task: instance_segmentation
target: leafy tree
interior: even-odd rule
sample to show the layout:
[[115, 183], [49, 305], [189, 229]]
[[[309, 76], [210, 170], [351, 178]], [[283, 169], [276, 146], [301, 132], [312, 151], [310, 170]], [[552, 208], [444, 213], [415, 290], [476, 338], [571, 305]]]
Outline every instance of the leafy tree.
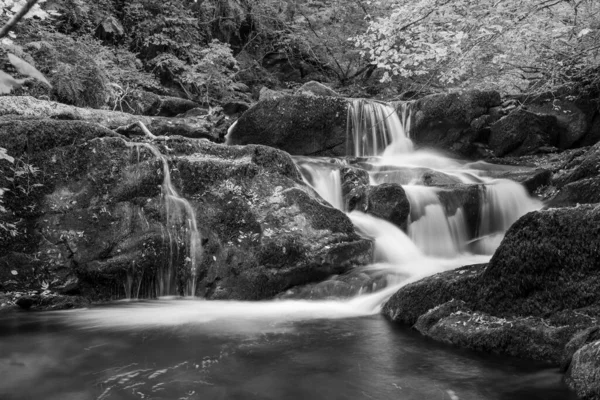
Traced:
[[525, 2], [513, 0], [398, 0], [392, 2], [389, 16], [372, 20], [366, 32], [355, 38], [355, 43], [372, 64], [386, 71], [383, 80], [389, 80], [396, 76], [446, 85], [487, 87], [508, 91], [520, 90], [540, 91], [579, 81], [600, 64], [600, 3], [596, 0], [533, 0]]

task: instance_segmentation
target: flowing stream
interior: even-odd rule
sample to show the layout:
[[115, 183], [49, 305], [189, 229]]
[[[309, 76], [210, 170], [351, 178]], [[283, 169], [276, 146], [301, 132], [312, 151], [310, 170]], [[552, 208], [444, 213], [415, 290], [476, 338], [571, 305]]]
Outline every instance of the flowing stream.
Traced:
[[[82, 310], [0, 316], [0, 400], [43, 398], [48, 400], [163, 399], [449, 399], [575, 399], [562, 382], [558, 371], [535, 363], [460, 350], [426, 340], [408, 329], [388, 322], [379, 314], [382, 303], [403, 285], [443, 270], [488, 261], [510, 225], [524, 213], [542, 207], [519, 183], [493, 178], [494, 166], [451, 159], [431, 151], [416, 149], [410, 137], [410, 102], [399, 106], [399, 111], [385, 104], [357, 99], [349, 109], [349, 157], [336, 159], [295, 158], [303, 177], [331, 206], [347, 212], [358, 233], [375, 241], [374, 263], [364, 268], [364, 273], [385, 275], [384, 289], [345, 300], [279, 300], [260, 302], [210, 301], [166, 297], [152, 301], [130, 301]], [[341, 169], [350, 167], [367, 170], [371, 186], [393, 182], [403, 186], [411, 207], [406, 231], [391, 223], [362, 212], [348, 210], [343, 195]], [[178, 194], [171, 182], [168, 162], [153, 145], [139, 144], [132, 147], [149, 152], [162, 163], [164, 179], [162, 189], [169, 237], [182, 234], [179, 230], [184, 226], [192, 279], [203, 250], [193, 206]], [[447, 200], [462, 190], [473, 194], [478, 209]], [[173, 267], [166, 266], [159, 293], [172, 294]], [[192, 283], [186, 293], [196, 293]]]

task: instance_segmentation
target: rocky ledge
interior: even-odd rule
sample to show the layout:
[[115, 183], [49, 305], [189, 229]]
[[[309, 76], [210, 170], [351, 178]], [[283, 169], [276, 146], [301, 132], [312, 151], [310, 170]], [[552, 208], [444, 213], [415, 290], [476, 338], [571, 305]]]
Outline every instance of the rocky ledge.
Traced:
[[567, 381], [584, 399], [600, 399], [600, 370], [598, 364], [600, 305], [600, 205], [587, 205], [577, 207], [553, 209], [526, 214], [511, 227], [488, 265], [470, 266], [435, 275], [403, 287], [383, 306], [383, 314], [393, 321], [411, 325], [424, 335], [443, 342], [473, 349], [544, 361], [567, 370]]
[[[3, 222], [9, 229], [0, 231], [0, 292], [5, 293], [2, 303], [10, 304], [19, 298], [23, 308], [72, 307], [92, 301], [186, 293], [214, 299], [263, 299], [272, 297], [292, 286], [319, 281], [333, 274], [346, 272], [354, 266], [370, 263], [373, 245], [358, 236], [346, 215], [330, 206], [303, 182], [290, 156], [282, 151], [262, 146], [228, 146], [176, 136], [149, 141], [142, 138], [132, 141], [99, 124], [81, 120], [19, 119], [0, 123], [0, 142], [16, 160], [14, 164], [0, 159], [0, 186], [11, 189], [4, 196]], [[198, 226], [195, 254], [190, 244], [194, 224]]]

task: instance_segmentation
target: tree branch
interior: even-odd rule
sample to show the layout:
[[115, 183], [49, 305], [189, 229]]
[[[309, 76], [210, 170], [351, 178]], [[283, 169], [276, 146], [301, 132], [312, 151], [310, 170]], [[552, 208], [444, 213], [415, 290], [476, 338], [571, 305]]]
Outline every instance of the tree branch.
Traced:
[[31, 9], [39, 0], [27, 0], [26, 4], [0, 29], [0, 39], [6, 36], [14, 27]]

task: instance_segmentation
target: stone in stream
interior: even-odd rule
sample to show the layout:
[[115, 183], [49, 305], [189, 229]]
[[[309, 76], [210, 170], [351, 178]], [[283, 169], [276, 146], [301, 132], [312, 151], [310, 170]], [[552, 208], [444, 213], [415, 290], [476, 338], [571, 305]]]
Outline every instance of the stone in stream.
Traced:
[[405, 231], [407, 230], [408, 218], [410, 211], [410, 203], [402, 186], [397, 184], [389, 183], [385, 183], [375, 186], [371, 186], [368, 191], [367, 196], [366, 212], [374, 216], [388, 221]]
[[[528, 213], [513, 224], [488, 265], [472, 266], [438, 274], [405, 286], [392, 296], [383, 307], [383, 313], [392, 320], [416, 326], [424, 334], [433, 338], [466, 347], [516, 355], [522, 357], [549, 361], [556, 365], [565, 364], [565, 348], [575, 333], [598, 324], [600, 317], [600, 256], [598, 239], [600, 235], [600, 209], [597, 205], [546, 210]], [[452, 300], [462, 302], [458, 308], [450, 307]]]
[[[0, 237], [0, 271], [3, 285], [12, 280], [12, 270], [25, 277], [30, 272], [37, 278], [28, 280], [32, 286], [43, 279], [50, 284], [50, 290], [77, 291], [90, 300], [183, 293], [191, 275], [187, 247], [187, 219], [190, 215], [177, 207], [167, 210], [164, 203], [162, 163], [145, 147], [131, 147], [121, 138], [79, 121], [55, 121], [48, 131], [22, 128], [16, 136], [5, 135], [2, 140], [16, 158], [28, 154], [27, 162], [41, 170], [28, 176], [28, 181], [17, 180], [14, 184], [29, 185], [27, 192], [15, 191], [4, 196], [5, 205], [8, 210], [7, 221], [17, 223], [18, 236]], [[177, 137], [156, 144], [168, 158], [173, 184], [181, 195], [188, 199], [195, 210], [202, 239], [203, 252], [197, 266], [197, 294], [208, 298], [251, 299], [269, 298], [293, 286], [322, 280], [333, 274], [343, 273], [354, 266], [369, 263], [373, 254], [371, 241], [360, 239], [345, 214], [328, 206], [303, 183], [291, 158], [281, 151], [261, 146], [231, 147]], [[166, 212], [171, 213], [174, 226], [165, 226]], [[2, 162], [3, 176], [9, 176], [11, 166]], [[43, 127], [43, 121], [30, 121], [35, 126]], [[96, 129], [104, 137], [93, 138]]]

